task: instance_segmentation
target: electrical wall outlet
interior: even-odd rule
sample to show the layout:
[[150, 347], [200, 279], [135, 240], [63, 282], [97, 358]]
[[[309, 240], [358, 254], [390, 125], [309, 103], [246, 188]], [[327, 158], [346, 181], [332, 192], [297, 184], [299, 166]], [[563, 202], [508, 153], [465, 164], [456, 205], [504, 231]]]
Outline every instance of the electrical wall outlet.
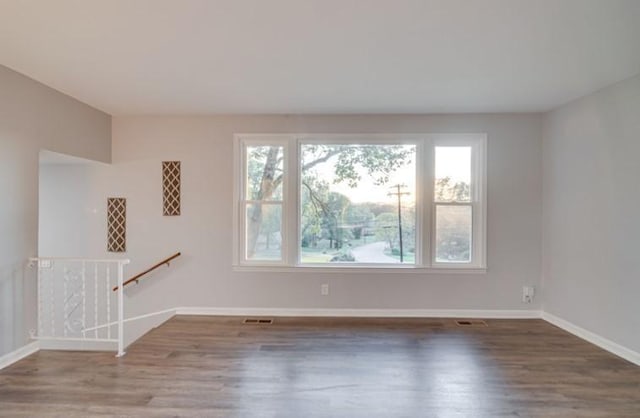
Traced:
[[321, 284], [321, 295], [323, 296], [327, 296], [329, 293], [329, 284]]
[[532, 303], [535, 295], [535, 287], [533, 286], [525, 286], [523, 287], [522, 298], [522, 302], [525, 303]]

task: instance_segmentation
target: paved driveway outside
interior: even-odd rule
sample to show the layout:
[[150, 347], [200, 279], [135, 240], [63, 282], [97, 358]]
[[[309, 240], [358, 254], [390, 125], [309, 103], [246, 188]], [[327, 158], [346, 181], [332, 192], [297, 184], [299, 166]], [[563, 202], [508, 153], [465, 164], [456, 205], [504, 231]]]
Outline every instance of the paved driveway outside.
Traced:
[[356, 262], [367, 263], [399, 263], [398, 259], [389, 256], [383, 253], [386, 247], [386, 242], [382, 241], [352, 248], [351, 250]]

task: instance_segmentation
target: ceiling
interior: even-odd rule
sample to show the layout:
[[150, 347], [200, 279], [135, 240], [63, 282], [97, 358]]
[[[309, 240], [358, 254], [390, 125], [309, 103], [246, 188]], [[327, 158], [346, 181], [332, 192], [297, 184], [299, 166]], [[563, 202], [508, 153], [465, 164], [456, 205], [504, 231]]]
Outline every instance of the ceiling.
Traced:
[[308, 113], [408, 113], [544, 111], [640, 72], [640, 0], [155, 0], [0, 0], [0, 63], [111, 114]]

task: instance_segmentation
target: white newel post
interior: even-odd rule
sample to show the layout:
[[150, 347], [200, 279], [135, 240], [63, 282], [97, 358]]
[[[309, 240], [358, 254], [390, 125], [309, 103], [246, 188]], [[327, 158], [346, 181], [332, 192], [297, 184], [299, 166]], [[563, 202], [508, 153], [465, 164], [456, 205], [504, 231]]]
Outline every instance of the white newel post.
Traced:
[[117, 357], [121, 357], [125, 354], [124, 349], [124, 306], [123, 271], [124, 266], [125, 262], [119, 261], [118, 264], [118, 326], [118, 350]]
[[[37, 300], [38, 304], [37, 317], [37, 334], [31, 336], [32, 338], [38, 335], [43, 335], [43, 326], [42, 322], [43, 310], [43, 298], [44, 300], [41, 272], [41, 266], [39, 261], [35, 261], [35, 264], [37, 267], [36, 271], [37, 289]], [[32, 259], [30, 263], [34, 263]]]

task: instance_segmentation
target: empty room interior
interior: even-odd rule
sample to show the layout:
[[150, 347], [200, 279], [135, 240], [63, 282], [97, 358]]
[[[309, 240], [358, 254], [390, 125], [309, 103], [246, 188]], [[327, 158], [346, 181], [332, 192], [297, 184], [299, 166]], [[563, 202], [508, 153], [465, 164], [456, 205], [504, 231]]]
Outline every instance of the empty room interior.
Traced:
[[151, 416], [224, 417], [640, 417], [640, 0], [0, 0], [0, 417]]

